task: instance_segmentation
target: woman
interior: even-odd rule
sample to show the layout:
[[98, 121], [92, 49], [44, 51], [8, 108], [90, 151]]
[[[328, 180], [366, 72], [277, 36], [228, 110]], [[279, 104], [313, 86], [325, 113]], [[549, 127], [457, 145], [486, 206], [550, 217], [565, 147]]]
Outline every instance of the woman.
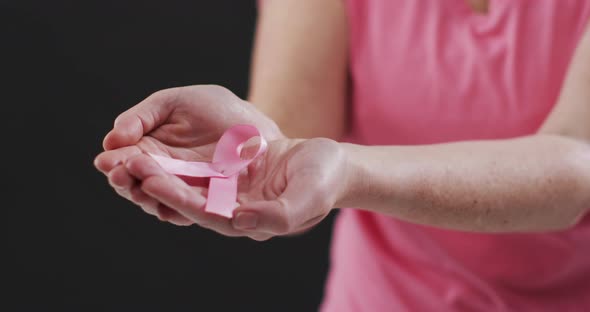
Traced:
[[[248, 236], [259, 240], [305, 230], [320, 221], [334, 207], [360, 207], [341, 210], [334, 231], [331, 268], [322, 311], [590, 311], [590, 217], [585, 217], [590, 206], [590, 29], [590, 1], [428, 0], [347, 0], [266, 0], [261, 7], [254, 61], [250, 99], [257, 109], [218, 87], [200, 86], [160, 91], [120, 116], [103, 143], [107, 151], [97, 157], [96, 164], [120, 194], [141, 206], [145, 211], [179, 225], [198, 224], [231, 236]], [[240, 183], [239, 205], [231, 220], [202, 212], [207, 188], [191, 186], [166, 172], [142, 152], [158, 152], [186, 160], [210, 160], [213, 144], [224, 130], [237, 123], [253, 123], [270, 141], [269, 150], [252, 164]], [[332, 141], [345, 137], [349, 144]]]

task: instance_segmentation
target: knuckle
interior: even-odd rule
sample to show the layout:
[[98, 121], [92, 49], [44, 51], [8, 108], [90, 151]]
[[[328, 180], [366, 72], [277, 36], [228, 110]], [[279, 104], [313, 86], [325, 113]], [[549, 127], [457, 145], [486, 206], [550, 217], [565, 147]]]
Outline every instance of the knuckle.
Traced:
[[206, 96], [214, 98], [220, 100], [230, 102], [241, 102], [242, 100], [237, 97], [233, 92], [226, 88], [222, 86], [218, 85], [203, 85], [201, 90]]
[[148, 100], [159, 105], [169, 105], [177, 100], [184, 88], [178, 87], [173, 87], [175, 88], [170, 88], [157, 91], [148, 96], [147, 100]]
[[316, 145], [320, 146], [324, 149], [330, 151], [334, 151], [339, 150], [339, 146], [338, 142], [328, 138], [313, 138], [308, 141], [308, 144], [312, 145]]
[[168, 89], [164, 89], [156, 91], [149, 95], [148, 98], [155, 99], [164, 99], [169, 97], [170, 95], [175, 93], [177, 88], [170, 88]]

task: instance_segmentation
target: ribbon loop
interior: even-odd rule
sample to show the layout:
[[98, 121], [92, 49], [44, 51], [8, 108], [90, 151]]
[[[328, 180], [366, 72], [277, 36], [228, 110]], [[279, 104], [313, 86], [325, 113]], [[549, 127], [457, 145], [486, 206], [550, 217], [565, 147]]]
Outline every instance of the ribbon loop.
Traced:
[[[226, 217], [231, 219], [233, 211], [238, 205], [236, 202], [237, 196], [237, 186], [239, 173], [247, 167], [253, 160], [257, 158], [265, 152], [267, 148], [267, 143], [256, 127], [248, 125], [236, 125], [227, 130], [222, 136], [218, 142], [215, 149], [212, 163], [202, 162], [192, 162], [170, 158], [153, 154], [148, 154], [167, 172], [178, 176], [199, 177], [210, 177], [208, 196], [205, 211]], [[241, 150], [245, 142], [255, 137], [260, 137], [260, 141], [258, 149], [253, 157], [249, 159], [242, 159], [240, 156]]]

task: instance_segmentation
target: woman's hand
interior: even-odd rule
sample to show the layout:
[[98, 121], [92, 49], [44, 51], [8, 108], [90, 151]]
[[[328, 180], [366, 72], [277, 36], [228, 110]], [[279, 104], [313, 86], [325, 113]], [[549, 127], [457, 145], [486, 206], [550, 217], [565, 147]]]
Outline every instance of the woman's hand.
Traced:
[[[148, 213], [177, 225], [197, 224], [228, 236], [246, 236], [259, 240], [265, 240], [273, 236], [299, 232], [316, 224], [328, 214], [345, 188], [345, 157], [339, 144], [329, 139], [296, 140], [286, 139], [274, 123], [248, 103], [241, 100], [225, 89], [213, 86], [194, 86], [160, 91], [116, 118], [114, 129], [104, 139], [105, 152], [101, 153], [95, 160], [96, 167], [108, 176], [109, 182], [118, 193], [141, 207]], [[189, 181], [167, 173], [150, 157], [144, 153], [150, 152], [188, 161], [211, 161], [216, 142], [225, 130], [238, 123], [255, 125], [269, 142], [268, 151], [250, 164], [247, 171], [241, 174], [239, 179], [238, 198], [239, 207], [235, 210], [233, 220], [204, 212], [207, 192], [206, 179], [199, 185], [194, 178]], [[244, 158], [256, 147], [246, 147], [242, 151]]]
[[[206, 186], [190, 186], [178, 177], [168, 174], [150, 157], [144, 154], [136, 155], [127, 160], [124, 167], [129, 175], [137, 179], [140, 189], [156, 201], [164, 205], [189, 221], [228, 236], [246, 236], [258, 240], [265, 240], [277, 235], [284, 235], [300, 232], [318, 223], [329, 213], [346, 189], [346, 158], [338, 142], [327, 139], [294, 140], [282, 139], [269, 142], [268, 151], [249, 165], [248, 170], [241, 174], [238, 181], [238, 200], [239, 206], [234, 212], [233, 220], [228, 219], [204, 212], [207, 190]], [[244, 158], [257, 148], [246, 147], [241, 151]]]
[[[155, 215], [162, 219], [180, 225], [190, 225], [197, 220], [181, 214], [155, 199], [144, 191], [141, 179], [131, 174], [126, 166], [130, 158], [146, 152], [150, 152], [190, 161], [210, 161], [217, 141], [224, 131], [235, 124], [251, 124], [257, 127], [268, 141], [284, 137], [274, 122], [261, 113], [250, 104], [242, 100], [226, 89], [216, 86], [192, 86], [159, 91], [120, 115], [115, 121], [114, 127], [106, 136], [103, 143], [105, 150], [95, 159], [95, 166], [108, 177], [110, 183], [119, 194], [140, 206], [148, 213]], [[229, 229], [229, 222], [224, 222]]]
[[245, 231], [249, 236], [259, 240], [264, 240], [276, 235], [282, 235], [295, 233], [303, 231], [315, 225], [328, 215], [337, 202], [347, 190], [346, 157], [339, 143], [329, 139], [317, 138], [308, 140], [278, 140], [270, 143], [268, 151], [259, 159], [249, 166], [247, 175], [240, 184], [238, 198], [240, 205], [234, 212], [233, 224], [234, 228]]

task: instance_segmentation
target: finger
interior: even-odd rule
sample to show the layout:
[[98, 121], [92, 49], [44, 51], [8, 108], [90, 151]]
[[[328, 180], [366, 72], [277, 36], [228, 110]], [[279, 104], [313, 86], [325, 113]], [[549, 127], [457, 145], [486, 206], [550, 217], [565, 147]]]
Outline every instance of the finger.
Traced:
[[[159, 166], [153, 164], [148, 156], [139, 154], [128, 159], [125, 163], [124, 168], [126, 173], [134, 179], [141, 181], [153, 175], [167, 175]], [[157, 216], [161, 220], [163, 219], [158, 210], [161, 203], [159, 201], [145, 193], [141, 188], [141, 183], [138, 183], [137, 187], [132, 188], [133, 197], [132, 201], [141, 206], [148, 213]], [[162, 207], [161, 209], [164, 215], [168, 216], [172, 215]]]
[[183, 216], [174, 210], [160, 203], [157, 207], [157, 214], [161, 221], [166, 221], [178, 226], [189, 226], [195, 223]]
[[184, 226], [193, 224], [193, 222], [191, 221], [172, 209], [162, 204], [157, 200], [144, 192], [139, 185], [135, 185], [137, 186], [132, 187], [130, 191], [131, 200], [138, 205], [147, 213], [156, 216], [160, 220], [169, 222], [178, 225]]
[[159, 217], [157, 213], [157, 207], [159, 202], [143, 192], [138, 184], [136, 179], [130, 175], [124, 165], [118, 165], [108, 173], [109, 183], [111, 184], [118, 194], [142, 208], [147, 213]]
[[172, 176], [163, 169], [154, 159], [149, 156], [145, 154], [140, 154], [130, 157], [125, 163], [125, 167], [130, 174], [139, 180], [144, 180], [152, 176]]
[[157, 208], [160, 203], [156, 200], [143, 192], [138, 184], [136, 179], [130, 175], [124, 165], [121, 164], [112, 169], [108, 174], [109, 182], [117, 192], [118, 194], [139, 206], [147, 213], [159, 217]]
[[105, 150], [111, 150], [135, 144], [146, 134], [154, 129], [165, 121], [168, 117], [173, 108], [171, 104], [174, 102], [178, 95], [179, 89], [175, 88], [160, 91], [153, 94], [135, 106], [124, 112], [117, 117], [114, 124], [114, 128], [107, 134], [103, 142], [103, 146]]
[[285, 203], [278, 200], [249, 202], [241, 205], [234, 212], [232, 222], [232, 226], [238, 230], [247, 231], [252, 231], [270, 233], [277, 235], [283, 235], [288, 233], [291, 231], [292, 223], [287, 211], [287, 207]]
[[[171, 209], [162, 204], [141, 190], [141, 188], [132, 177], [131, 179], [135, 181], [124, 187], [114, 187], [115, 191], [121, 196], [139, 206], [145, 212], [151, 215], [158, 217], [159, 220], [169, 222], [181, 226], [191, 225], [193, 222]], [[119, 166], [110, 172], [115, 174], [115, 176], [119, 175]], [[117, 180], [120, 178], [114, 178]]]
[[139, 180], [144, 180], [152, 176], [161, 176], [178, 178], [188, 185], [194, 186], [192, 189], [203, 197], [207, 195], [207, 188], [208, 182], [205, 178], [185, 177], [177, 177], [166, 172], [154, 159], [147, 155], [143, 154], [132, 156], [125, 164], [125, 168], [130, 175]]
[[127, 200], [131, 201], [130, 196], [130, 194], [128, 190], [126, 190], [114, 188], [115, 192], [119, 195]]
[[151, 215], [155, 216], [159, 218], [158, 209], [159, 201], [148, 195], [141, 189], [140, 185], [134, 185], [129, 191], [129, 200], [139, 206], [147, 213]]
[[206, 201], [205, 197], [175, 176], [151, 176], [144, 180], [142, 184], [142, 190], [148, 194], [192, 221], [202, 227], [210, 229], [227, 236], [246, 236], [243, 232], [233, 228], [229, 219], [214, 214], [206, 213], [204, 209]]
[[134, 146], [129, 146], [113, 150], [103, 152], [96, 157], [94, 161], [94, 164], [97, 169], [107, 175], [112, 169], [118, 165], [122, 164], [131, 157], [143, 153], [138, 147]]
[[141, 188], [145, 193], [151, 196], [163, 204], [173, 209], [186, 218], [203, 227], [208, 228], [227, 236], [243, 236], [246, 234], [234, 229], [228, 219], [214, 214], [207, 213], [203, 210], [207, 199], [202, 195], [203, 189], [191, 187], [179, 178], [173, 175], [168, 174], [150, 157], [146, 155], [139, 155], [129, 159], [126, 163], [126, 167], [131, 174], [142, 181]]
[[151, 215], [156, 216], [159, 220], [169, 222], [176, 225], [185, 226], [193, 224], [194, 223], [170, 208], [162, 204], [144, 192], [139, 185], [133, 185], [130, 190], [122, 191], [124, 190], [117, 190], [117, 193], [140, 207], [145, 212]]
[[138, 181], [130, 175], [124, 165], [120, 164], [115, 167], [109, 171], [107, 175], [109, 183], [113, 188], [128, 192], [133, 185]]

